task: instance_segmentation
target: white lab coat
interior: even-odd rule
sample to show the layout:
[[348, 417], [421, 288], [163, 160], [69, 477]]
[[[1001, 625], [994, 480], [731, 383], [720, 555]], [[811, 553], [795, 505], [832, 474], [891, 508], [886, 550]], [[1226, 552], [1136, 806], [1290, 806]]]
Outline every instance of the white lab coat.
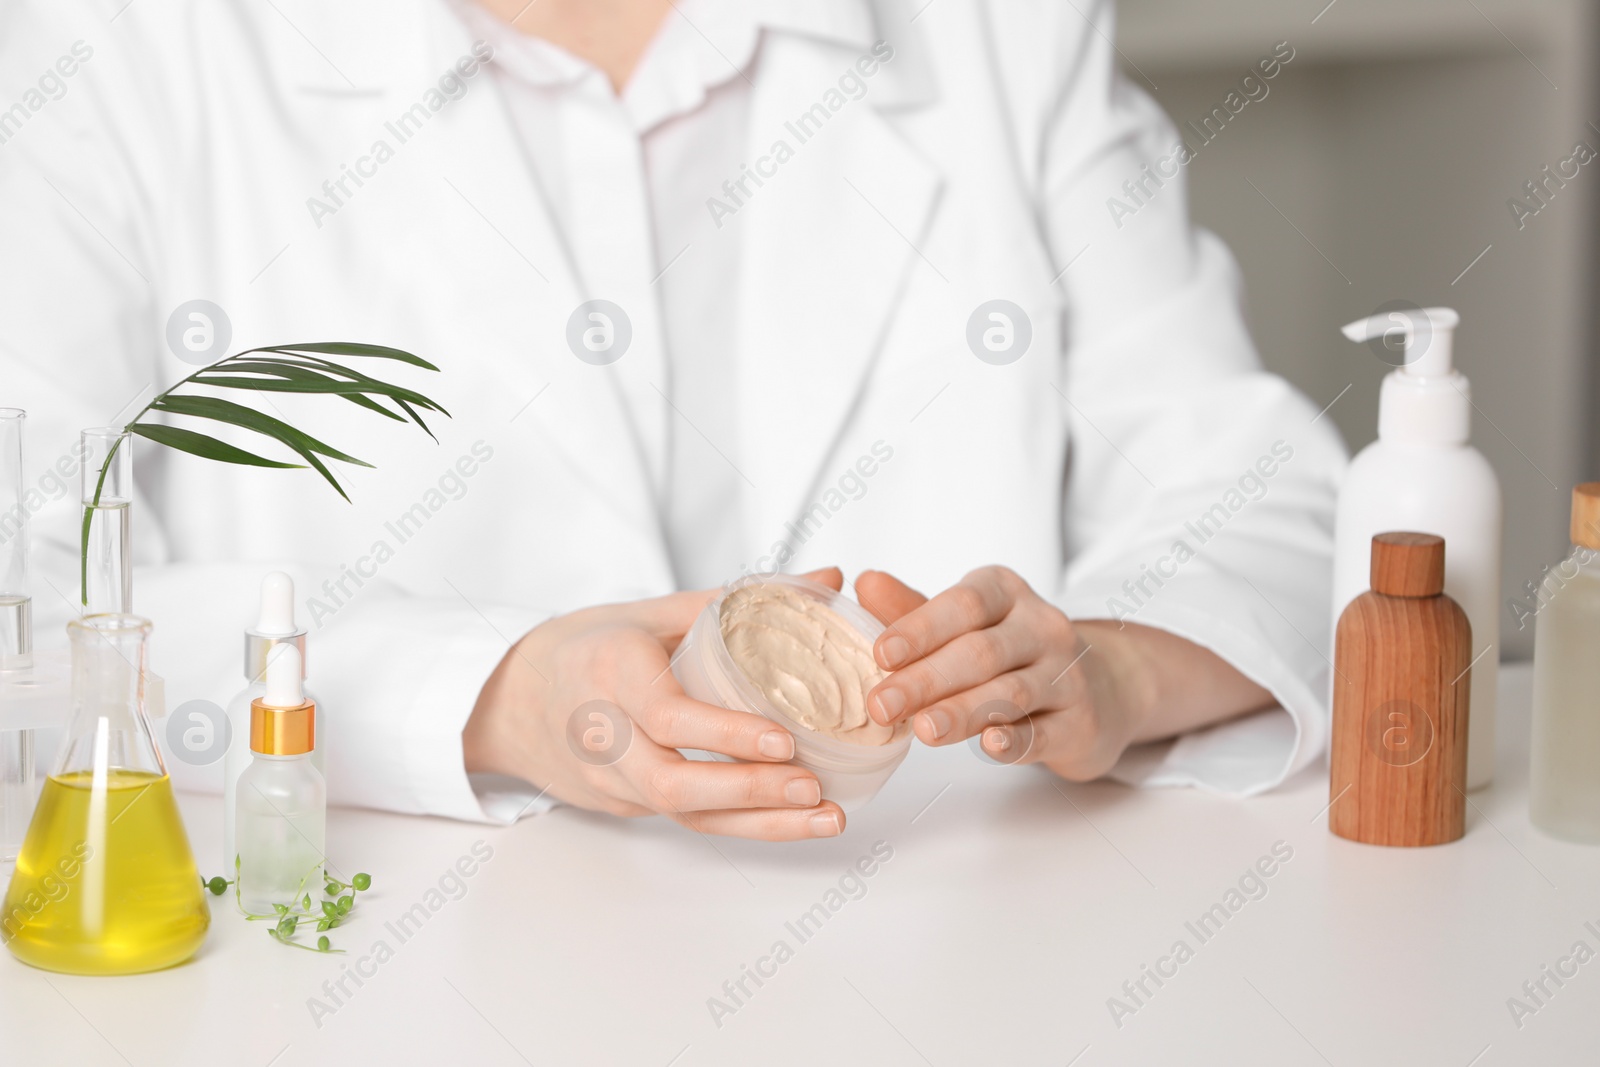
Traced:
[[[377, 467], [340, 469], [354, 502], [340, 501], [314, 474], [221, 466], [137, 444], [135, 609], [155, 618], [153, 664], [169, 681], [169, 706], [197, 697], [222, 702], [242, 683], [238, 649], [262, 573], [283, 566], [297, 575], [312, 678], [325, 704], [332, 799], [403, 811], [492, 819], [462, 772], [459, 734], [479, 687], [514, 638], [550, 614], [674, 588], [660, 517], [666, 368], [647, 240], [618, 232], [616, 259], [581, 276], [564, 252], [560, 229], [608, 226], [604, 211], [553, 223], [489, 78], [478, 76], [402, 145], [385, 129], [473, 45], [440, 1], [257, 4], [139, 0], [110, 21], [100, 5], [58, 2], [0, 7], [5, 69], [13, 80], [46, 71], [80, 39], [94, 54], [0, 146], [0, 402], [31, 410], [31, 479], [68, 452], [78, 427], [106, 422], [193, 369], [166, 348], [166, 317], [183, 301], [205, 297], [227, 310], [234, 351], [260, 344], [335, 339], [393, 343], [434, 360], [443, 374], [381, 368], [440, 401], [454, 417], [431, 420], [440, 443], [329, 398], [271, 397], [280, 412]], [[918, 3], [833, 1], [820, 6], [846, 37], [891, 41], [896, 57], [729, 220], [743, 244], [738, 306], [740, 468], [750, 484], [745, 533], [754, 570], [787, 538], [797, 550], [783, 569], [881, 567], [932, 593], [981, 564], [1006, 563], [1077, 618], [1124, 615], [1208, 645], [1275, 694], [1285, 707], [1130, 756], [1119, 771], [1130, 779], [1250, 794], [1306, 766], [1323, 747], [1332, 500], [1345, 455], [1328, 419], [1259, 364], [1240, 314], [1237, 270], [1221, 243], [1189, 226], [1181, 175], [1117, 224], [1106, 203], [1178, 138], [1158, 107], [1116, 74], [1111, 5], [942, 0], [912, 22]], [[756, 160], [863, 52], [827, 36], [769, 32], [753, 75], [748, 159]], [[76, 509], [69, 495], [35, 514], [41, 645], [53, 641], [72, 593]], [[610, 367], [577, 360], [564, 341], [571, 312], [591, 297], [615, 301], [631, 316], [632, 347]], [[998, 297], [1024, 308], [1033, 335], [1025, 356], [1006, 366], [979, 361], [966, 341], [973, 309]], [[306, 202], [381, 138], [396, 150], [334, 215], [314, 220]], [[1225, 532], [1205, 544], [1187, 524], [1220, 503]], [[181, 784], [216, 776], [172, 762]], [[26, 81], [7, 84], [0, 106], [25, 98]], [[846, 477], [877, 446], [871, 477]], [[809, 512], [805, 543], [788, 531]]]

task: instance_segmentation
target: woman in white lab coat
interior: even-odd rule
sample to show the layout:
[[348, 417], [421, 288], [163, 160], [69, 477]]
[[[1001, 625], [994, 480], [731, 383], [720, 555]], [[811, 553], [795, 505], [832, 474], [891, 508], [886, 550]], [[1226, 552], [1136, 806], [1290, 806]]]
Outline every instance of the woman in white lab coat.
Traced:
[[[86, 2], [0, 8], [5, 71], [25, 80], [0, 101], [1, 400], [31, 409], [36, 472], [68, 453], [77, 427], [114, 421], [193, 368], [168, 326], [202, 298], [227, 315], [230, 352], [261, 344], [334, 339], [392, 343], [432, 358], [444, 374], [411, 382], [450, 409], [435, 444], [341, 406], [272, 398], [308, 430], [377, 464], [350, 472], [351, 506], [304, 473], [225, 467], [140, 446], [135, 607], [157, 621], [155, 659], [173, 703], [237, 688], [237, 640], [264, 570], [293, 570], [329, 735], [332, 799], [399, 810], [503, 821], [559, 800], [626, 815], [660, 812], [703, 831], [787, 840], [840, 833], [844, 821], [768, 722], [689, 701], [665, 666], [710, 589], [753, 570], [852, 574], [862, 603], [894, 623], [874, 651], [893, 675], [871, 697], [876, 718], [911, 721], [924, 744], [981, 741], [1001, 761], [1045, 764], [1060, 774], [1253, 793], [1308, 765], [1323, 745], [1331, 506], [1343, 449], [1314, 406], [1260, 367], [1240, 317], [1236, 268], [1218, 240], [1189, 226], [1181, 167], [1156, 167], [1179, 137], [1155, 105], [1116, 71], [1112, 6], [1033, 0], [809, 0], [802, 2], [503, 0], [252, 4], [143, 0], [109, 16]], [[604, 767], [577, 759], [565, 740], [573, 709], [596, 698], [620, 705], [637, 726], [626, 755]], [[71, 590], [75, 502], [63, 494], [36, 515], [46, 578]], [[678, 749], [719, 750], [750, 763], [688, 762]]]

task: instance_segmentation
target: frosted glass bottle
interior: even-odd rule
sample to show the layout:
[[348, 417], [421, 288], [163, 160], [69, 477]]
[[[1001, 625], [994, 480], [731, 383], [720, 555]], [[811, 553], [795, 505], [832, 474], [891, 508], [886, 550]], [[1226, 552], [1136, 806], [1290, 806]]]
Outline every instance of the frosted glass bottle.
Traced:
[[326, 794], [324, 780], [311, 761], [315, 724], [315, 704], [304, 698], [300, 685], [300, 657], [292, 644], [274, 649], [267, 667], [266, 694], [253, 703], [250, 742], [253, 759], [238, 781], [236, 824], [239, 904], [250, 914], [272, 915], [274, 905], [290, 905], [304, 894], [321, 888], [325, 851]]
[[1600, 482], [1580, 484], [1574, 491], [1571, 527], [1574, 553], [1545, 577], [1544, 600], [1536, 617], [1530, 787], [1530, 818], [1534, 825], [1551, 836], [1574, 842], [1600, 844]]
[[[222, 870], [232, 873], [237, 857], [236, 824], [238, 782], [253, 758], [249, 743], [253, 703], [266, 693], [265, 672], [269, 655], [273, 649], [285, 644], [294, 645], [300, 656], [303, 684], [306, 661], [306, 631], [296, 625], [293, 605], [294, 589], [292, 578], [282, 571], [266, 574], [262, 582], [259, 615], [255, 628], [245, 631], [244, 654], [244, 676], [251, 683], [233, 697], [227, 708], [231, 740], [224, 757], [224, 816]], [[309, 687], [303, 687], [303, 698], [316, 705], [317, 727], [310, 759], [318, 772], [326, 775], [326, 708]]]

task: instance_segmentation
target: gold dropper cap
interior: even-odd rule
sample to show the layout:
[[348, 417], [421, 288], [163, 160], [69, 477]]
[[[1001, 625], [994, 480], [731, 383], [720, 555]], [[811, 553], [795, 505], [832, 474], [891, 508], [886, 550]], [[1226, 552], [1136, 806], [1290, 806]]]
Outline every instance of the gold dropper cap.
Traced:
[[1587, 482], [1576, 485], [1573, 491], [1570, 524], [1571, 542], [1575, 545], [1600, 550], [1600, 482]]
[[252, 701], [250, 749], [254, 752], [271, 756], [298, 756], [312, 751], [315, 743], [315, 703], [305, 696], [301, 683], [302, 675], [300, 653], [293, 644], [281, 644], [270, 650], [266, 667], [265, 693]]
[[251, 705], [250, 747], [252, 751], [266, 755], [284, 756], [299, 755], [312, 751], [315, 746], [315, 702], [308, 699], [298, 707], [286, 708], [273, 707], [264, 703], [264, 698], [256, 698]]

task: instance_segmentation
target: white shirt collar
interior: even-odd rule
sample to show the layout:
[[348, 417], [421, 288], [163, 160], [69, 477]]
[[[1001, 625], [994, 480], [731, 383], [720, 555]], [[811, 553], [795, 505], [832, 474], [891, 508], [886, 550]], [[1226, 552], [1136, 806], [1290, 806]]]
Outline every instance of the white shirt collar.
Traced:
[[[874, 42], [874, 24], [863, 0], [681, 0], [668, 12], [621, 96], [635, 129], [642, 134], [662, 122], [697, 108], [710, 90], [737, 77], [746, 79], [762, 30], [780, 31], [864, 49]], [[455, 7], [471, 32], [494, 46], [496, 65], [508, 76], [533, 86], [558, 89], [589, 81], [597, 92], [611, 92], [604, 75], [588, 62], [548, 41], [520, 32], [471, 0], [455, 0]]]

